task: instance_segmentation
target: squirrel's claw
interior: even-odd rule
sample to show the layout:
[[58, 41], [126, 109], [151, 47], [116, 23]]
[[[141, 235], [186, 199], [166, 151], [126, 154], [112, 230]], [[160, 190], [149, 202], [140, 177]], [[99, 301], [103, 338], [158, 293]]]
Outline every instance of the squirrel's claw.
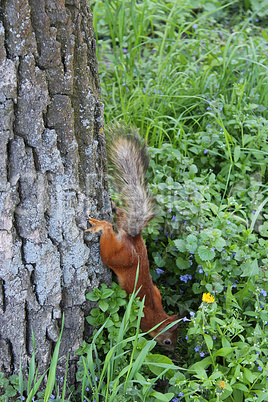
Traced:
[[92, 228], [89, 228], [84, 231], [87, 232], [92, 232], [94, 234], [99, 231], [103, 230], [104, 225], [105, 227], [106, 222], [104, 221], [100, 221], [93, 218], [89, 217], [89, 221], [92, 226]]

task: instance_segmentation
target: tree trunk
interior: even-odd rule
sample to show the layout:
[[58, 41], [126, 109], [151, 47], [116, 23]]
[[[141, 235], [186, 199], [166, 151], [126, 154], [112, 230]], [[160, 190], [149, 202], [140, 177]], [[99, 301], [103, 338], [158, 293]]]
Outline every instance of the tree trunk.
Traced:
[[[100, 98], [100, 88], [92, 17], [87, 0], [1, 0], [0, 41], [0, 153], [0, 334], [0, 370], [8, 374], [18, 372], [20, 360], [25, 373], [32, 350], [31, 329], [36, 339], [36, 352], [41, 372], [47, 368], [53, 347], [58, 338], [63, 312], [66, 316], [60, 354], [66, 356], [70, 350], [70, 378], [74, 380], [75, 364], [74, 353], [86, 335], [84, 323], [91, 307], [85, 299], [85, 293], [100, 283], [110, 281], [110, 274], [102, 264], [98, 255], [98, 243], [93, 243], [90, 236], [84, 236], [88, 215], [97, 216], [97, 211], [102, 211], [102, 217], [106, 219], [110, 215], [109, 194], [106, 170], [105, 140], [103, 134], [103, 108]], [[64, 359], [60, 362], [64, 369]], [[59, 378], [63, 375], [60, 369]]]

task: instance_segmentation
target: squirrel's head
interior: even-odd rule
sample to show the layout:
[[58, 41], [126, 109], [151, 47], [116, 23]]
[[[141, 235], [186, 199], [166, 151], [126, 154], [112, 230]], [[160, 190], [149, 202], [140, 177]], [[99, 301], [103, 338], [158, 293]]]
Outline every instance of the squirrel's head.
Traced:
[[165, 327], [170, 326], [171, 323], [179, 319], [177, 315], [173, 315], [159, 328], [161, 328], [159, 332], [161, 332], [155, 339], [158, 343], [168, 350], [173, 351], [176, 345], [178, 336], [178, 323], [175, 324], [163, 332], [162, 332]]

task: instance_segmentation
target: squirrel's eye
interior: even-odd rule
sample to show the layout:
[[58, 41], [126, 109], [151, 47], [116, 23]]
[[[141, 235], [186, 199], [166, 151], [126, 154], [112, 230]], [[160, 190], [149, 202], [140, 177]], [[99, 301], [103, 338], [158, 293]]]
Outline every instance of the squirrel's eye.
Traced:
[[170, 345], [171, 343], [172, 342], [168, 339], [167, 339], [163, 342], [167, 345]]

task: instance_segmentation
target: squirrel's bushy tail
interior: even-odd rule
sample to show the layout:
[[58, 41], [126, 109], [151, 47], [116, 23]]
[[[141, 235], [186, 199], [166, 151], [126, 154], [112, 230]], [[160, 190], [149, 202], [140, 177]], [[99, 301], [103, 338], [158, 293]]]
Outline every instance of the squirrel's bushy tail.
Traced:
[[149, 158], [147, 153], [145, 144], [143, 144], [137, 132], [134, 128], [128, 128], [123, 126], [115, 125], [109, 128], [108, 153], [108, 157], [112, 168], [111, 175], [115, 180], [115, 184], [123, 199], [125, 206], [126, 219], [123, 228], [130, 236], [134, 237], [140, 233], [147, 224], [154, 216], [153, 203], [152, 198], [148, 193], [145, 178], [145, 174], [148, 168]]

